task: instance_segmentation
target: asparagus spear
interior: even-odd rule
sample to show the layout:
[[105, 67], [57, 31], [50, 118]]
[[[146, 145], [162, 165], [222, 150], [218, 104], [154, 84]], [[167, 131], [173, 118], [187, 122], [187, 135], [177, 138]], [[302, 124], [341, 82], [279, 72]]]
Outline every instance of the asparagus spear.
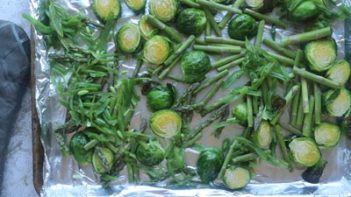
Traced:
[[282, 153], [284, 160], [285, 161], [288, 163], [290, 169], [292, 167], [291, 160], [289, 156], [288, 150], [286, 146], [286, 144], [284, 140], [284, 136], [283, 136], [281, 127], [278, 125], [276, 125], [274, 129], [276, 138]]
[[212, 64], [213, 69], [214, 68], [218, 68], [222, 66], [238, 59], [244, 56], [244, 55], [245, 54], [241, 53], [239, 54], [238, 54], [226, 57], [226, 58], [221, 59], [218, 61]]
[[252, 98], [249, 96], [248, 95], [246, 99], [247, 109], [247, 113], [248, 127], [251, 128], [253, 127], [254, 121], [253, 113]]
[[313, 116], [314, 102], [314, 98], [312, 95], [309, 102], [309, 114], [308, 112], [305, 116], [303, 128], [302, 134], [307, 137], [311, 137], [312, 133], [312, 128]]
[[287, 57], [295, 59], [296, 55], [296, 53], [292, 51], [285, 48], [284, 48], [277, 43], [269, 39], [263, 39], [263, 43], [274, 50], [283, 55], [287, 56]]
[[194, 90], [194, 94], [197, 94], [198, 93], [209, 86], [215, 82], [219, 80], [225, 76], [229, 73], [228, 70], [225, 70], [219, 73], [215, 76], [211, 78], [209, 78], [202, 82], [202, 83], [198, 88]]
[[206, 43], [215, 44], [222, 44], [235, 45], [243, 47], [245, 47], [245, 42], [240, 40], [238, 40], [227, 38], [219, 37], [209, 36], [205, 36], [205, 39], [204, 39]]
[[195, 39], [195, 36], [193, 35], [191, 35], [187, 40], [176, 49], [172, 55], [168, 57], [166, 61], [164, 63], [165, 66], [167, 66], [171, 64], [178, 56], [184, 52], [185, 52], [185, 50], [191, 46]]
[[150, 24], [163, 31], [170, 36], [170, 38], [179, 43], [180, 41], [181, 43], [182, 39], [179, 32], [173, 28], [168, 26], [153, 16], [152, 15], [148, 15], [145, 17], [147, 17], [146, 19]]
[[239, 9], [234, 7], [228, 6], [222, 4], [216, 3], [212, 1], [204, 0], [196, 0], [198, 4], [199, 4], [206, 7], [222, 11], [223, 10], [233, 13], [237, 14], [241, 14], [243, 12]]
[[159, 76], [159, 79], [163, 80], [177, 64], [180, 60], [181, 58], [181, 56], [180, 56], [176, 58], [167, 68], [163, 70]]
[[287, 24], [278, 19], [274, 18], [268, 16], [257, 12], [250, 9], [245, 9], [244, 12], [245, 13], [250, 15], [258, 19], [263, 20], [268, 23], [276, 25], [276, 26], [284, 28], [284, 29], [287, 28]]
[[321, 91], [318, 85], [316, 84], [314, 84], [314, 89], [315, 105], [315, 111], [314, 109], [315, 115], [315, 122], [316, 124], [320, 124], [321, 122], [321, 115], [322, 104], [321, 99], [322, 101]]
[[247, 154], [246, 154], [239, 156], [236, 157], [231, 160], [232, 163], [235, 164], [246, 162], [250, 161], [255, 160], [258, 158], [257, 154], [253, 153], [249, 153]]
[[256, 37], [255, 46], [255, 47], [260, 48], [261, 48], [262, 43], [263, 39], [264, 28], [265, 26], [265, 21], [263, 20], [262, 19], [259, 23], [258, 28], [258, 32]]
[[295, 67], [294, 69], [293, 67], [293, 73], [302, 77], [306, 79], [308, 79], [315, 82], [330, 88], [337, 89], [341, 88], [340, 84], [337, 83], [333, 81], [323, 77], [307, 71], [304, 69], [299, 68]]
[[206, 15], [206, 17], [212, 28], [215, 32], [217, 36], [221, 36], [221, 31], [218, 26], [217, 22], [215, 21], [214, 17], [210, 11], [207, 9], [205, 8], [203, 9]]
[[[222, 20], [219, 24], [219, 27], [222, 29], [226, 26], [230, 19], [233, 17], [234, 13], [230, 12], [227, 12], [225, 16], [224, 16]], [[236, 0], [232, 6], [232, 7], [237, 8], [238, 8], [246, 1], [244, 0]]]
[[217, 69], [218, 72], [221, 72], [225, 70], [228, 70], [236, 66], [237, 66], [244, 61], [244, 58], [239, 58], [241, 59], [238, 59], [232, 62], [222, 66], [218, 68]]
[[274, 58], [279, 62], [286, 65], [291, 66], [295, 65], [294, 64], [294, 60], [287, 57], [282, 56], [271, 52], [267, 52], [268, 54]]
[[315, 30], [309, 32], [305, 32], [300, 34], [289, 36], [282, 39], [281, 44], [283, 46], [287, 46], [292, 44], [296, 44], [305, 43], [310, 41], [317, 40], [321, 38], [330, 36], [332, 34], [332, 30], [330, 27], [326, 27], [321, 29]]
[[304, 112], [305, 114], [309, 113], [309, 94], [307, 81], [304, 79], [302, 79], [301, 82], [302, 99], [302, 100]]
[[193, 8], [201, 8], [201, 6], [197, 3], [192, 0], [180, 0], [180, 3]]
[[200, 45], [194, 45], [193, 47], [195, 50], [199, 50], [207, 52], [216, 53], [240, 53], [242, 49], [241, 47], [235, 46], [225, 46], [207, 45], [208, 46]]

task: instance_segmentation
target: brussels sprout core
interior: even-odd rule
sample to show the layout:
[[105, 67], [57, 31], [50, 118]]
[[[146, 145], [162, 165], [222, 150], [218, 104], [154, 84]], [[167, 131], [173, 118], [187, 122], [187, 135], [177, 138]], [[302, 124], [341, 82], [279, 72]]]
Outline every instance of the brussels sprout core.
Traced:
[[340, 128], [336, 125], [328, 123], [322, 123], [316, 128], [314, 132], [315, 140], [317, 144], [326, 147], [334, 147], [338, 142], [340, 138], [340, 132], [341, 134]]
[[138, 161], [147, 166], [152, 166], [157, 165], [163, 161], [165, 155], [165, 151], [157, 141], [152, 141], [148, 143], [140, 143], [137, 148], [136, 152], [136, 156], [138, 160]]
[[228, 33], [229, 35], [232, 39], [245, 40], [245, 38], [251, 39], [249, 38], [251, 38], [257, 34], [258, 26], [254, 18], [246, 14], [242, 14], [238, 15], [231, 20], [228, 27]]
[[189, 83], [193, 83], [201, 81], [204, 79], [207, 73], [211, 68], [210, 58], [209, 57], [205, 52], [199, 51], [192, 51], [184, 54], [181, 60], [181, 67], [184, 77], [185, 81]]
[[158, 19], [164, 22], [168, 22], [174, 18], [177, 12], [178, 6], [178, 2], [175, 0], [150, 0], [149, 5], [150, 13], [153, 15]]
[[96, 147], [92, 158], [93, 167], [97, 173], [102, 174], [110, 171], [112, 167], [114, 159], [114, 156], [111, 150], [107, 149], [109, 148]]
[[116, 36], [117, 46], [122, 52], [127, 53], [132, 53], [136, 51], [140, 44], [141, 37], [140, 32], [138, 26], [132, 23], [129, 23], [125, 24], [121, 27]]
[[102, 20], [103, 21], [107, 21], [109, 20], [116, 19], [119, 17], [121, 10], [120, 0], [93, 0], [93, 9], [98, 18]]
[[314, 165], [320, 160], [321, 156], [320, 152], [317, 146], [314, 142], [314, 141], [309, 138], [303, 137], [299, 138], [295, 138], [289, 143], [289, 147], [291, 151], [293, 157], [295, 161], [299, 164], [303, 166], [310, 167]]
[[328, 40], [320, 40], [311, 42], [306, 45], [305, 50], [305, 54], [307, 59], [310, 64], [310, 68], [315, 71], [319, 72], [324, 71], [330, 68], [333, 64], [336, 58], [336, 45], [334, 40]]
[[336, 95], [336, 97], [331, 99], [329, 98], [332, 96], [334, 97], [335, 91], [332, 90], [327, 92], [325, 97], [327, 101], [328, 100], [330, 99], [331, 100], [326, 104], [326, 108], [328, 112], [331, 116], [337, 117], [341, 117], [345, 115], [350, 109], [351, 103], [351, 98], [350, 93], [349, 91], [345, 89], [341, 89], [338, 95]]
[[153, 114], [150, 120], [150, 122], [151, 128], [155, 135], [165, 138], [171, 138], [178, 134], [180, 132], [182, 125], [182, 120], [180, 116], [175, 112], [170, 110], [162, 110]]
[[182, 11], [179, 15], [177, 19], [177, 28], [183, 33], [189, 35], [198, 35], [202, 33], [205, 29], [206, 28], [207, 20], [206, 15], [204, 11], [200, 9], [191, 8], [187, 8]]
[[251, 178], [250, 173], [250, 171], [244, 168], [240, 167], [231, 167], [227, 169], [226, 170], [223, 177], [223, 181], [226, 186], [230, 189], [239, 189], [244, 187], [249, 183]]
[[339, 61], [332, 66], [328, 71], [327, 74], [328, 78], [335, 82], [336, 82], [343, 86], [343, 84], [344, 86], [350, 77], [351, 71], [350, 65], [347, 61], [343, 60], [341, 61]]
[[160, 65], [161, 64], [166, 60], [170, 53], [171, 48], [169, 43], [166, 38], [156, 35], [146, 42], [144, 48], [143, 52], [144, 58], [146, 61], [152, 64]]

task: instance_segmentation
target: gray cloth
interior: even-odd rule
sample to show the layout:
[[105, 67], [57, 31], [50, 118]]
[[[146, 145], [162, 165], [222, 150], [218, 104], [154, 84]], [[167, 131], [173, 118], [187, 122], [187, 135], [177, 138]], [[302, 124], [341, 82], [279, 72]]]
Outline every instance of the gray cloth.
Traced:
[[[20, 104], [26, 88], [29, 82], [30, 74], [30, 41], [23, 29], [10, 22], [0, 20], [0, 154], [0, 186], [2, 186], [4, 165], [5, 164], [7, 148], [11, 134], [11, 131], [15, 121]], [[2, 188], [0, 187], [0, 197]]]

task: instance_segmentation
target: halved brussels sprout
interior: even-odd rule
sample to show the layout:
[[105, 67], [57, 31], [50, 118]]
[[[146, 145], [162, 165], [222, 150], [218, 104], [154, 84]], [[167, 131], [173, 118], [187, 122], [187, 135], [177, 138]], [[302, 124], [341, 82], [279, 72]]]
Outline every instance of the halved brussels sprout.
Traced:
[[142, 37], [147, 40], [151, 38], [155, 35], [157, 34], [158, 30], [158, 29], [153, 26], [149, 23], [148, 24], [147, 17], [146, 15], [143, 15], [139, 21], [139, 27]]
[[95, 13], [100, 20], [105, 21], [116, 19], [120, 16], [121, 10], [121, 5], [119, 0], [93, 0], [93, 2], [92, 6]]
[[175, 112], [170, 110], [163, 110], [156, 112], [151, 116], [150, 123], [151, 128], [154, 134], [160, 137], [167, 138], [171, 138], [178, 134], [180, 132], [182, 125], [182, 120], [180, 116]]
[[200, 177], [201, 181], [205, 183], [208, 183], [216, 179], [217, 176], [220, 171], [223, 161], [223, 157], [222, 152], [218, 149], [213, 148], [209, 148], [200, 152], [199, 159], [198, 157], [197, 164], [197, 172]]
[[309, 63], [311, 69], [315, 71], [320, 72], [327, 70], [332, 66], [336, 59], [337, 55], [337, 50], [335, 41], [331, 39], [324, 39], [326, 40], [321, 40], [313, 41], [309, 43], [305, 46], [305, 55]]
[[318, 5], [315, 0], [291, 0], [289, 1], [288, 2], [288, 12], [289, 18], [296, 21], [305, 21], [312, 18], [316, 17], [320, 12]]
[[92, 162], [94, 169], [97, 173], [102, 174], [106, 173], [110, 171], [113, 165], [114, 157], [113, 153], [110, 149], [101, 147], [95, 147], [94, 153], [92, 158]]
[[245, 4], [252, 9], [257, 10], [263, 7], [264, 5], [264, 0], [245, 0]]
[[152, 64], [160, 65], [161, 64], [166, 60], [170, 53], [171, 49], [171, 47], [168, 40], [165, 38], [161, 36], [156, 35], [146, 42], [144, 48], [143, 52], [144, 58], [146, 61]]
[[301, 138], [296, 138], [292, 140], [289, 144], [289, 147], [293, 157], [295, 161], [299, 164], [303, 166], [309, 167], [313, 166], [320, 160], [321, 156], [320, 151], [316, 144], [312, 139], [305, 137], [299, 137]]
[[70, 150], [78, 163], [83, 165], [89, 163], [91, 160], [91, 151], [86, 151], [84, 148], [85, 145], [89, 143], [89, 139], [87, 136], [80, 132], [79, 132], [75, 134], [74, 134], [71, 139], [70, 142]]
[[244, 168], [240, 167], [233, 167], [233, 166], [227, 169], [226, 169], [223, 177], [223, 181], [226, 186], [230, 189], [239, 189], [244, 187], [249, 183], [251, 179], [251, 175], [250, 171]]
[[189, 51], [191, 52], [186, 52], [183, 56], [181, 60], [181, 68], [184, 76], [184, 80], [188, 83], [193, 83], [198, 82], [203, 80], [208, 72], [211, 68], [211, 64], [209, 56], [204, 52], [200, 51]]
[[232, 109], [232, 116], [238, 120], [241, 125], [246, 125], [247, 123], [248, 113], [247, 108], [247, 104], [245, 103], [241, 103], [239, 104]]
[[205, 30], [207, 22], [206, 14], [203, 10], [194, 8], [189, 8], [185, 9], [178, 15], [177, 20], [177, 27], [179, 30], [181, 32], [188, 35], [199, 35]]
[[345, 89], [340, 89], [342, 90], [331, 90], [325, 93], [324, 97], [325, 99], [326, 105], [326, 109], [329, 114], [330, 115], [336, 117], [341, 117], [345, 115], [346, 113], [350, 111], [351, 99], [350, 93], [349, 91]]
[[141, 37], [139, 29], [137, 25], [132, 23], [126, 23], [120, 28], [116, 35], [117, 48], [121, 50], [122, 52], [127, 53], [132, 53], [136, 51], [140, 45], [141, 39]]
[[316, 127], [318, 128], [315, 128], [314, 133], [315, 140], [317, 144], [326, 147], [334, 147], [339, 141], [341, 133], [339, 126], [329, 123], [321, 123], [321, 124]]
[[171, 86], [163, 87], [165, 86], [157, 86], [153, 88], [147, 93], [147, 101], [148, 105], [151, 109], [155, 111], [158, 110], [166, 109], [170, 108], [173, 104], [175, 100], [175, 95], [174, 88]]
[[175, 16], [177, 12], [178, 6], [178, 1], [176, 0], [150, 0], [149, 5], [150, 13], [158, 19], [164, 22], [168, 22], [172, 20]]
[[165, 155], [165, 151], [157, 141], [151, 141], [147, 143], [141, 142], [140, 143], [137, 147], [136, 152], [136, 157], [138, 161], [147, 166], [152, 166], [160, 164], [163, 160]]
[[228, 26], [228, 33], [229, 35], [232, 39], [245, 40], [245, 38], [251, 39], [249, 38], [251, 38], [257, 34], [258, 27], [257, 23], [255, 19], [249, 15], [245, 14], [242, 14], [235, 16], [230, 22]]
[[145, 7], [146, 1], [147, 0], [125, 0], [126, 5], [131, 9], [136, 12], [140, 11]]
[[271, 128], [272, 128], [270, 124], [266, 121], [262, 121], [259, 127], [256, 132], [255, 132], [253, 137], [254, 141], [258, 147], [262, 148], [263, 149], [267, 149], [269, 148], [273, 138], [272, 132]]
[[337, 82], [338, 83], [343, 86], [344, 85], [345, 85], [348, 80], [349, 80], [351, 72], [350, 64], [346, 61], [344, 60], [336, 62], [327, 72], [327, 77], [333, 81]]

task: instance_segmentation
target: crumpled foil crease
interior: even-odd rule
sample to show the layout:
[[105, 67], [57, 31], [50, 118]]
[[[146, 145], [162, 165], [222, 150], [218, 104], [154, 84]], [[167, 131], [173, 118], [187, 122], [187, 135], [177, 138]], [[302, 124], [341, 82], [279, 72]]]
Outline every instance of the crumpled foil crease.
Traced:
[[[140, 185], [132, 185], [127, 183], [127, 177], [122, 175], [114, 182], [112, 187], [108, 190], [103, 189], [99, 183], [98, 176], [95, 175], [90, 167], [79, 168], [79, 167], [72, 157], [63, 157], [54, 136], [54, 130], [64, 123], [66, 111], [59, 103], [57, 93], [54, 86], [50, 82], [50, 68], [48, 62], [48, 53], [54, 52], [46, 49], [41, 35], [35, 33], [34, 37], [36, 53], [35, 56], [35, 67], [36, 87], [35, 85], [36, 96], [35, 100], [42, 132], [41, 137], [45, 150], [44, 161], [44, 184], [41, 193], [42, 196], [117, 196], [125, 197], [130, 196], [212, 196], [260, 196], [283, 195], [330, 196], [351, 196], [351, 141], [344, 136], [339, 146], [331, 150], [324, 150], [323, 155], [329, 162], [322, 177], [321, 184], [310, 184], [302, 181], [300, 177], [302, 170], [295, 170], [291, 174], [285, 170], [278, 169], [264, 163], [258, 166], [255, 179], [245, 189], [238, 191], [229, 191], [222, 188], [211, 188], [199, 185], [197, 188], [171, 189], [164, 188], [162, 184], [158, 184], [158, 186]], [[338, 23], [334, 25], [334, 32], [333, 36], [337, 42], [339, 49], [339, 58], [344, 58], [350, 51], [345, 52], [345, 48], [351, 50], [351, 32], [345, 32], [344, 29], [351, 29], [351, 20], [344, 23]], [[91, 10], [91, 0], [56, 0], [63, 6], [73, 12], [83, 12], [91, 18], [97, 20]], [[120, 23], [130, 20], [137, 21], [138, 17], [132, 12], [122, 3], [122, 17], [118, 22], [117, 29]], [[38, 17], [40, 0], [30, 0], [30, 7], [32, 16]], [[294, 33], [288, 30], [278, 30], [277, 40], [283, 35], [288, 35]], [[205, 137], [210, 145], [219, 146], [219, 141], [212, 141], [209, 136]], [[131, 62], [126, 61], [121, 64], [127, 69], [133, 69]], [[344, 0], [343, 3], [351, 6], [351, 0]], [[145, 110], [140, 110], [138, 114], [146, 113]], [[266, 33], [268, 33], [270, 27], [266, 25]], [[115, 47], [111, 43], [111, 51]], [[234, 127], [234, 131], [239, 129]]]

